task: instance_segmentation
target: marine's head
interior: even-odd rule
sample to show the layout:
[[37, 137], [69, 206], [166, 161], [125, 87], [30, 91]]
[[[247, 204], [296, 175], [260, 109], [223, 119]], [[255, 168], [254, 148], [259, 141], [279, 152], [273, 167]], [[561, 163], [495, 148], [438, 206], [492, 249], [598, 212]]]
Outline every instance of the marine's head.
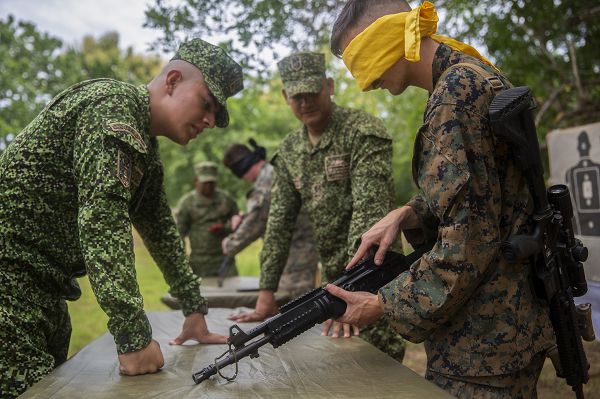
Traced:
[[294, 114], [301, 122], [309, 127], [327, 124], [332, 108], [331, 96], [335, 93], [333, 79], [326, 77], [325, 58], [323, 53], [305, 52], [298, 52], [282, 59], [277, 63], [283, 85], [282, 94]]
[[221, 48], [199, 39], [193, 39], [182, 43], [175, 55], [150, 84], [151, 134], [165, 136], [178, 143], [185, 144], [198, 135], [206, 128], [226, 127], [230, 121], [227, 106], [227, 99], [243, 89], [243, 77], [241, 67]]

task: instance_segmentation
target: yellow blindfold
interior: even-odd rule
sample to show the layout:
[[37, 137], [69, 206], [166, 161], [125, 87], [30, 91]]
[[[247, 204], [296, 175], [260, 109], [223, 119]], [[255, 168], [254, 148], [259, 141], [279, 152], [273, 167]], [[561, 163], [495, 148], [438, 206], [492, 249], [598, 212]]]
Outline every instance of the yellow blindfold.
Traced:
[[437, 42], [443, 43], [454, 49], [475, 57], [487, 64], [495, 67], [474, 48], [466, 44], [445, 36], [435, 35], [437, 28], [438, 16], [432, 3], [425, 1], [421, 6], [408, 12], [386, 15], [378, 19], [359, 34], [349, 43], [342, 56], [343, 61], [357, 81], [360, 88], [364, 91], [370, 90], [373, 82], [381, 77], [383, 73], [401, 59], [405, 57], [408, 61], [415, 62], [420, 61], [420, 45], [422, 37], [430, 37]]

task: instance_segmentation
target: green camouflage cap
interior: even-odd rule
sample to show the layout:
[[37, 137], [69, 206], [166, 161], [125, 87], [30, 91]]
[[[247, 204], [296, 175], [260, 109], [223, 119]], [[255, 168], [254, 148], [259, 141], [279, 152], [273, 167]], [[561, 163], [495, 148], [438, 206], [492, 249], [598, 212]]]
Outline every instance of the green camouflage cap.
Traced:
[[206, 161], [198, 163], [194, 166], [194, 170], [195, 174], [200, 182], [216, 182], [218, 174], [217, 168], [217, 164], [213, 162]]
[[222, 128], [227, 126], [229, 122], [229, 117], [226, 104], [227, 98], [234, 95], [243, 89], [243, 76], [241, 66], [228, 56], [226, 52], [221, 48], [199, 39], [193, 39], [181, 44], [178, 50], [171, 60], [182, 60], [190, 63], [197, 67], [204, 75], [204, 79], [210, 91], [217, 101], [221, 106], [219, 111], [216, 116], [216, 125]]
[[305, 52], [298, 52], [284, 58], [277, 63], [278, 67], [287, 96], [293, 96], [300, 93], [316, 93], [320, 92], [322, 85], [322, 80], [325, 76], [325, 57], [323, 53]]

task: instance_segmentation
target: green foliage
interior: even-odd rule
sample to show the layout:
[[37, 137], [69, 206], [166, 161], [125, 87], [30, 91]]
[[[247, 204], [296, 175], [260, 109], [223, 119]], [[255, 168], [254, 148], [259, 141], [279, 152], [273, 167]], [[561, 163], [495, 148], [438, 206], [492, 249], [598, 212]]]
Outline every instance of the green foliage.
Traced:
[[[597, 121], [597, 115], [600, 110], [600, 56], [600, 8], [597, 0], [483, 0], [475, 2], [468, 0], [450, 0], [436, 3], [440, 16], [439, 32], [473, 44], [493, 59], [515, 84], [531, 86], [538, 102], [537, 122], [542, 136], [550, 129]], [[217, 37], [236, 37], [222, 44], [251, 65], [259, 67], [259, 76], [265, 72], [260, 68], [272, 58], [278, 59], [278, 50], [286, 47], [292, 50], [318, 48], [328, 41], [332, 24], [342, 3], [337, 1], [318, 0], [314, 1], [282, 0], [214, 0], [210, 1], [186, 0], [168, 5], [166, 0], [155, 0], [155, 4], [146, 11], [146, 25], [160, 30], [165, 34], [155, 45], [170, 50], [178, 38], [184, 36]], [[412, 1], [412, 6], [418, 6], [421, 2]]]
[[145, 26], [163, 31], [163, 35], [154, 46], [169, 52], [175, 51], [179, 39], [187, 37], [206, 37], [215, 36], [233, 38], [222, 43], [235, 58], [242, 61], [245, 66], [252, 66], [264, 73], [272, 59], [279, 59], [277, 48], [286, 47], [296, 50], [319, 47], [327, 42], [329, 31], [335, 15], [335, 10], [340, 7], [340, 2], [335, 0], [289, 0], [285, 1], [273, 0], [185, 0], [177, 3], [164, 0], [155, 0], [155, 4], [147, 9]]
[[5, 20], [0, 19], [0, 57], [2, 64], [0, 71], [0, 151], [39, 111], [45, 102], [51, 98], [52, 94], [58, 92], [62, 86], [60, 69], [57, 72], [58, 51], [62, 45], [61, 41], [46, 34], [38, 32], [33, 24], [22, 22], [16, 22], [10, 14]]
[[123, 51], [118, 47], [119, 37], [116, 32], [109, 32], [96, 39], [91, 36], [85, 36], [80, 47], [64, 49], [61, 41], [44, 33], [39, 32], [33, 24], [16, 20], [10, 15], [4, 20], [0, 19], [0, 56], [4, 65], [0, 72], [0, 137], [0, 151], [36, 116], [50, 99], [68, 86], [83, 80], [103, 77], [112, 78], [136, 84], [148, 82], [158, 70], [162, 62], [159, 57], [150, 57], [134, 54], [131, 48]]
[[597, 121], [600, 108], [600, 25], [600, 8], [596, 0], [510, 0], [499, 2], [492, 0], [483, 0], [476, 2], [465, 0], [449, 0], [441, 4], [446, 16], [446, 24], [442, 28], [443, 34], [449, 34], [466, 41], [483, 42], [498, 65], [516, 85], [526, 85], [532, 88], [539, 105], [536, 121], [542, 134], [552, 129]]

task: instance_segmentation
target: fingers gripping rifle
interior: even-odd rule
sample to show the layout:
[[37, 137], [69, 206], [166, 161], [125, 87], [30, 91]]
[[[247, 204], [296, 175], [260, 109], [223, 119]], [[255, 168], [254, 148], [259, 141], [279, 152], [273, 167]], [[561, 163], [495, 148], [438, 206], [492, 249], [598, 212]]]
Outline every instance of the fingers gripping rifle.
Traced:
[[572, 225], [573, 211], [568, 186], [555, 184], [546, 191], [544, 183], [544, 174], [532, 112], [533, 98], [529, 87], [517, 87], [500, 92], [492, 101], [489, 113], [491, 125], [495, 135], [509, 144], [514, 152], [519, 167], [525, 177], [534, 202], [533, 229], [532, 234], [512, 235], [502, 245], [503, 254], [509, 262], [529, 261], [533, 268], [533, 278], [536, 295], [548, 304], [558, 352], [557, 376], [564, 378], [579, 398], [583, 398], [583, 386], [589, 379], [589, 365], [580, 339], [593, 340], [594, 336], [591, 320], [591, 308], [588, 304], [575, 307], [573, 299], [586, 293], [587, 287], [583, 265], [588, 255], [587, 250], [574, 235]]
[[[229, 349], [212, 364], [193, 375], [194, 383], [199, 383], [218, 373], [223, 377], [229, 380], [234, 379], [237, 374], [237, 364], [239, 360], [247, 356], [254, 358], [259, 356], [258, 349], [268, 343], [277, 348], [316, 325], [329, 319], [341, 316], [346, 310], [346, 302], [330, 294], [322, 288], [317, 288], [305, 294], [283, 306], [278, 314], [246, 332], [236, 325], [230, 326]], [[373, 293], [391, 281], [401, 273], [406, 270], [426, 252], [432, 248], [433, 243], [427, 243], [415, 249], [410, 255], [406, 256], [390, 251], [386, 255], [384, 262], [381, 266], [376, 266], [372, 258], [365, 260], [346, 272], [337, 280], [333, 284], [349, 291], [365, 291]], [[221, 368], [236, 363], [236, 371], [233, 377], [227, 378], [220, 373]]]

